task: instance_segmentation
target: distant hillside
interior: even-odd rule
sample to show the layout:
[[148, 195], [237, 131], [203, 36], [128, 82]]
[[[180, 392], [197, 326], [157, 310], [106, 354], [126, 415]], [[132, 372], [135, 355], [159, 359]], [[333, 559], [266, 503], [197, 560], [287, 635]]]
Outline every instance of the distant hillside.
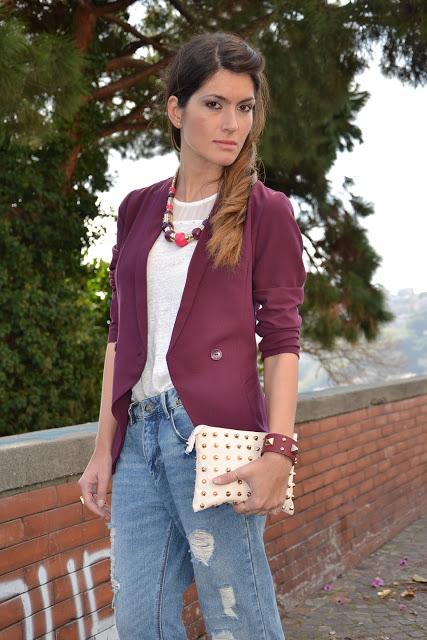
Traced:
[[417, 294], [410, 288], [400, 290], [395, 296], [386, 291], [389, 309], [395, 314], [395, 319], [383, 329], [378, 339], [373, 343], [363, 342], [355, 348], [341, 342], [333, 353], [327, 352], [320, 353], [318, 359], [301, 352], [299, 391], [313, 391], [347, 384], [378, 382], [427, 374], [427, 291]]

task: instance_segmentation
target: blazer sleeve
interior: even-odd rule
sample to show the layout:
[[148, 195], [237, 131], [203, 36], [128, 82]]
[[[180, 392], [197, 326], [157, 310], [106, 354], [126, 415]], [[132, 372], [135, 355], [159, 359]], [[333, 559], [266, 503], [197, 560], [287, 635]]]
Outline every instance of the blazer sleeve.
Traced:
[[303, 244], [302, 235], [295, 219], [293, 208], [289, 199], [283, 192], [273, 191], [267, 206], [260, 213], [256, 233], [252, 283], [253, 287], [253, 297], [256, 323], [255, 332], [262, 338], [259, 344], [262, 359], [274, 355], [287, 352], [296, 354], [299, 359], [300, 345], [300, 333], [302, 321], [298, 308], [304, 299], [304, 286], [307, 276], [302, 257], [303, 253]]
[[112, 295], [110, 306], [110, 318], [107, 342], [116, 342], [118, 334], [118, 322], [119, 318], [118, 309], [118, 299], [116, 287], [116, 279], [115, 275], [116, 265], [124, 238], [125, 220], [126, 207], [130, 196], [132, 192], [130, 192], [119, 205], [117, 221], [116, 238], [116, 243], [112, 248], [112, 258], [109, 264], [108, 270], [109, 270], [108, 276]]

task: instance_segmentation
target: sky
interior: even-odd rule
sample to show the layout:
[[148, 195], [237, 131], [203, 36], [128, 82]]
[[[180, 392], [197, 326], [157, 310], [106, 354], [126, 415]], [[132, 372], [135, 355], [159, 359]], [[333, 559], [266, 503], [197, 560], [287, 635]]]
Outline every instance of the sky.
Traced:
[[[328, 176], [334, 194], [345, 198], [341, 186], [345, 175], [354, 179], [353, 192], [374, 205], [375, 214], [359, 221], [367, 231], [369, 242], [381, 257], [382, 263], [375, 273], [372, 281], [374, 285], [380, 285], [395, 295], [402, 289], [412, 288], [416, 294], [427, 290], [427, 268], [423, 259], [427, 237], [427, 228], [425, 195], [427, 131], [426, 123], [427, 105], [427, 87], [414, 88], [395, 79], [384, 78], [379, 68], [377, 52], [369, 68], [355, 78], [359, 89], [368, 91], [371, 95], [365, 106], [359, 113], [355, 123], [362, 130], [363, 144], [357, 143], [352, 152], [340, 153]], [[123, 159], [115, 152], [110, 154], [109, 171], [115, 178], [114, 187], [107, 193], [99, 194], [99, 202], [103, 210], [117, 212], [118, 205], [130, 190], [146, 186], [173, 175], [179, 162], [174, 151], [166, 155], [135, 161]], [[109, 262], [111, 258], [111, 247], [115, 242], [116, 220], [110, 219], [107, 226], [107, 233], [90, 249], [87, 259], [102, 258]], [[297, 218], [299, 209], [297, 201], [291, 197]]]

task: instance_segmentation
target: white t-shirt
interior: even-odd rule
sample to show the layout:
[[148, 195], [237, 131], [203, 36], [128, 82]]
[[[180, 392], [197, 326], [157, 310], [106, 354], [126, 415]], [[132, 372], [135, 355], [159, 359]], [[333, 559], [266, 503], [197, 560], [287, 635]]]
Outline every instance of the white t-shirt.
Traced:
[[[186, 280], [189, 263], [198, 240], [191, 241], [183, 247], [167, 241], [164, 236], [162, 229], [156, 239], [148, 255], [147, 264], [147, 311], [148, 317], [147, 358], [145, 366], [140, 378], [132, 390], [132, 401], [139, 401], [158, 394], [173, 387], [166, 361], [166, 353], [169, 346], [176, 317], [181, 301]], [[217, 195], [216, 193], [206, 198], [186, 203], [175, 198], [173, 215], [175, 232], [189, 233], [195, 227], [200, 225], [208, 217]]]

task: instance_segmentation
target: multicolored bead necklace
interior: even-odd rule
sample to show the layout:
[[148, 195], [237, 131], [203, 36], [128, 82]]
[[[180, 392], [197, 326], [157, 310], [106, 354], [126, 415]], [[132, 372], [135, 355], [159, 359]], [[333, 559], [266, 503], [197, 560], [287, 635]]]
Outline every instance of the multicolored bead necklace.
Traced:
[[204, 219], [201, 226], [195, 227], [190, 233], [174, 232], [173, 215], [174, 201], [176, 190], [176, 183], [179, 170], [179, 166], [174, 176], [169, 190], [165, 214], [164, 212], [162, 227], [166, 240], [170, 242], [174, 242], [177, 246], [182, 247], [186, 245], [190, 242], [199, 238], [208, 221], [208, 217]]

